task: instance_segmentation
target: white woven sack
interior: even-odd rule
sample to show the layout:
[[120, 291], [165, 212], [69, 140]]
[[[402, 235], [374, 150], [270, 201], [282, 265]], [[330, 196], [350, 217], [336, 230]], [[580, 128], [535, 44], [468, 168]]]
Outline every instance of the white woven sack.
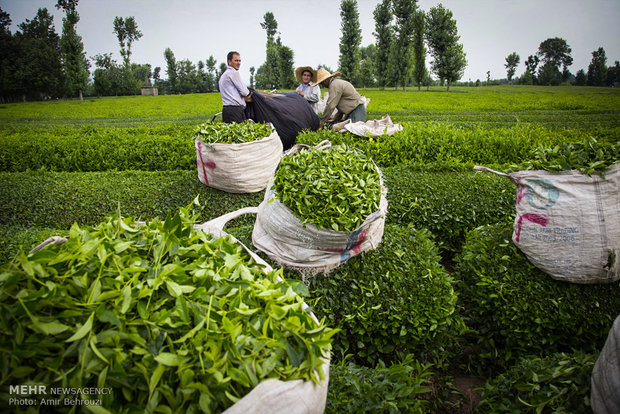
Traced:
[[615, 414], [620, 413], [620, 314], [615, 320], [602, 350], [596, 361], [591, 378], [591, 405], [594, 414]]
[[232, 193], [249, 193], [261, 191], [267, 186], [277, 166], [282, 155], [283, 145], [277, 133], [274, 128], [272, 134], [260, 140], [243, 143], [217, 143], [205, 144], [199, 137], [195, 137], [195, 145], [197, 153], [197, 163], [198, 177], [201, 182], [208, 186]]
[[[397, 132], [402, 131], [402, 125], [393, 123], [389, 115], [386, 115], [379, 120], [358, 121], [354, 123], [349, 120], [345, 121], [342, 125], [341, 133], [347, 131], [362, 137], [367, 137], [376, 138], [383, 135], [392, 135]], [[336, 130], [336, 125], [332, 128]]]
[[512, 240], [534, 265], [547, 273], [554, 279], [577, 283], [606, 283], [620, 280], [618, 257], [620, 250], [620, 164], [616, 164], [605, 172], [604, 177], [598, 174], [585, 175], [576, 170], [561, 172], [535, 171], [523, 171], [505, 174], [482, 167], [473, 167], [477, 170], [488, 171], [508, 177], [517, 185], [516, 216]]
[[271, 183], [266, 191], [264, 200], [260, 203], [252, 235], [252, 242], [254, 246], [282, 266], [303, 271], [304, 275], [330, 271], [357, 254], [374, 249], [380, 244], [383, 234], [388, 204], [386, 196], [387, 191], [381, 178], [382, 191], [378, 210], [368, 216], [362, 225], [350, 233], [324, 229], [319, 229], [313, 224], [300, 224], [300, 219], [295, 216], [292, 211], [276, 198]]
[[[324, 379], [319, 385], [309, 381], [299, 380], [283, 381], [275, 379], [269, 379], [260, 383], [242, 398], [226, 410], [223, 414], [322, 414], [325, 408], [328, 390], [330, 358], [322, 358]], [[202, 224], [194, 225], [194, 230], [201, 230], [216, 237], [224, 237], [228, 235], [223, 229], [227, 222], [243, 214], [256, 214], [257, 207], [250, 207], [238, 210]], [[241, 242], [238, 242], [249, 254], [255, 261], [263, 266], [265, 272], [273, 271], [272, 267]], [[62, 244], [68, 240], [63, 237], [52, 236], [31, 251], [38, 251], [50, 244]], [[315, 315], [309, 311], [313, 319], [319, 323]]]

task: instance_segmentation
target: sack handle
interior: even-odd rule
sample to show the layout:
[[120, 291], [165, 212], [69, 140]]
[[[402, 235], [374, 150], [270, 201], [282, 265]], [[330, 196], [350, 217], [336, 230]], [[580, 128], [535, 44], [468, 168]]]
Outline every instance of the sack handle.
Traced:
[[258, 207], [247, 207], [223, 215], [202, 224], [195, 225], [194, 228], [202, 230], [205, 232], [217, 237], [222, 237], [228, 234], [223, 230], [227, 223], [232, 220], [242, 215], [247, 214], [257, 214], [258, 210]]
[[474, 166], [473, 169], [477, 171], [490, 172], [498, 175], [503, 176], [510, 178], [511, 178], [509, 174], [504, 173], [491, 169], [487, 167], [481, 166]]
[[32, 249], [29, 253], [33, 253], [37, 251], [41, 250], [51, 244], [60, 245], [66, 242], [67, 238], [66, 237], [56, 236], [52, 236], [47, 239]]
[[297, 153], [304, 149], [321, 151], [326, 150], [331, 148], [333, 146], [329, 140], [323, 140], [315, 146], [311, 146], [306, 144], [296, 144], [284, 153], [284, 155], [288, 155]]

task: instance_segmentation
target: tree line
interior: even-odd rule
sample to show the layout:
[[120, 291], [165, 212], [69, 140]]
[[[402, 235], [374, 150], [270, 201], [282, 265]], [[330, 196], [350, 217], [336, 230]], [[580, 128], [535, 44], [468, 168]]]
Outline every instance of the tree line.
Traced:
[[[177, 60], [171, 48], [164, 49], [165, 78], [161, 68], [131, 62], [132, 46], [143, 36], [134, 17], [115, 17], [112, 28], [118, 40], [122, 62], [115, 61], [109, 52], [86, 58], [82, 40], [75, 29], [80, 17], [77, 11], [78, 0], [57, 0], [56, 8], [65, 12], [61, 36], [56, 33], [52, 16], [46, 8], [39, 9], [35, 17], [18, 25], [19, 30], [12, 34], [9, 29], [11, 17], [0, 8], [0, 100], [9, 101], [71, 97], [80, 97], [84, 94], [104, 96], [140, 94], [143, 85], [157, 85], [161, 94], [213, 92], [218, 90], [217, 80], [226, 69], [226, 62], [218, 63], [212, 55], [196, 64], [187, 59]], [[358, 87], [402, 88], [440, 84], [448, 89], [462, 78], [467, 62], [453, 13], [439, 4], [426, 12], [419, 8], [416, 0], [380, 0], [373, 12], [375, 42], [362, 47], [357, 0], [340, 0], [341, 28], [338, 68], [343, 77]], [[526, 69], [522, 76], [514, 77], [521, 58], [516, 52], [506, 57], [507, 82], [523, 84], [556, 85], [569, 82], [576, 85], [610, 86], [620, 82], [620, 69], [617, 60], [614, 66], [607, 67], [605, 52], [602, 47], [592, 53], [593, 57], [587, 71], [581, 70], [574, 75], [567, 69], [572, 63], [571, 48], [563, 38], [551, 38], [542, 42], [537, 51], [524, 62]], [[266, 12], [260, 25], [266, 32], [265, 62], [257, 68], [250, 67], [250, 87], [260, 89], [294, 89], [294, 51], [284, 44], [274, 14]], [[91, 74], [91, 60], [95, 67]], [[332, 72], [326, 65], [318, 65]], [[490, 85], [490, 71], [486, 82]]]
[[[545, 40], [539, 46], [537, 53], [529, 56], [525, 62], [526, 69], [522, 76], [514, 79], [514, 83], [533, 85], [559, 85], [563, 83], [568, 83], [578, 86], [613, 86], [620, 83], [620, 62], [616, 61], [614, 66], [607, 67], [607, 58], [604, 48], [600, 47], [592, 53], [592, 58], [587, 71], [581, 69], [574, 75], [567, 69], [573, 62], [571, 54], [572, 50], [565, 39], [555, 37]], [[506, 64], [504, 65], [507, 70], [507, 81], [513, 82], [513, 78], [520, 61], [520, 56], [514, 51], [505, 58]]]

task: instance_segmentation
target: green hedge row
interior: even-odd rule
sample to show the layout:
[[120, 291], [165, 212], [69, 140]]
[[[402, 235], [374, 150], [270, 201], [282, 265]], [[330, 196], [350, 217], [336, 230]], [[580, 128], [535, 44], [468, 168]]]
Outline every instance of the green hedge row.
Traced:
[[[247, 194], [230, 194], [204, 186], [198, 181], [196, 172], [187, 170], [167, 172], [92, 172], [88, 173], [38, 172], [0, 173], [0, 224], [7, 224], [59, 228], [69, 228], [72, 223], [93, 224], [102, 220], [106, 215], [120, 207], [123, 215], [143, 219], [166, 216], [167, 211], [189, 204], [198, 194], [204, 207], [201, 218], [205, 221], [242, 207], [256, 206], [262, 201], [263, 193]], [[388, 192], [388, 211], [387, 222], [403, 225], [411, 223], [417, 228], [428, 228], [445, 251], [456, 252], [463, 241], [467, 230], [483, 224], [512, 219], [514, 212], [515, 187], [509, 180], [488, 173], [470, 172], [436, 172], [430, 173], [410, 171], [406, 166], [383, 169]]]
[[[92, 126], [38, 128], [34, 127], [14, 127], [3, 130], [0, 142], [0, 171], [13, 172], [32, 170], [63, 171], [95, 171], [130, 170], [163, 171], [195, 168], [196, 153], [193, 139], [195, 126], [179, 124], [157, 124], [126, 127]], [[447, 123], [431, 122], [404, 124], [404, 130], [391, 136], [386, 135], [373, 140], [346, 133], [331, 132], [327, 129], [300, 134], [297, 142], [315, 145], [325, 138], [336, 144], [343, 143], [360, 149], [382, 166], [389, 166], [407, 162], [424, 170], [429, 163], [433, 169], [470, 169], [474, 164], [497, 165], [518, 164], [531, 158], [534, 150], [539, 145], [554, 146], [562, 142], [571, 142], [583, 139], [583, 133], [575, 130], [552, 130], [529, 124], [517, 125], [506, 128], [489, 129], [480, 125], [455, 126]]]
[[569, 353], [578, 350], [587, 353], [595, 353], [602, 349], [614, 319], [620, 314], [620, 283], [581, 285], [555, 280], [533, 266], [511, 241], [512, 227], [506, 224], [496, 224], [475, 229], [469, 233], [461, 254], [456, 257], [455, 276], [458, 280], [459, 298], [467, 325], [475, 332], [469, 340], [474, 348], [472, 366], [487, 372], [500, 372], [514, 363], [519, 356], [534, 355], [542, 357], [561, 352]]
[[420, 165], [430, 164], [453, 169], [463, 165], [469, 168], [474, 165], [501, 165], [518, 164], [531, 158], [537, 146], [552, 147], [563, 142], [580, 141], [583, 137], [583, 132], [574, 130], [552, 130], [532, 124], [519, 124], [509, 127], [489, 129], [485, 126], [475, 124], [460, 126], [437, 122], [403, 123], [403, 131], [391, 135], [384, 135], [374, 139], [365, 138], [349, 133], [332, 132], [326, 129], [299, 135], [296, 141], [313, 146], [324, 140], [328, 140], [335, 144], [345, 144], [359, 148], [381, 166], [391, 166], [407, 162]]
[[198, 179], [196, 171], [146, 172], [94, 172], [90, 173], [40, 172], [0, 173], [0, 224], [47, 227], [67, 229], [75, 222], [82, 224], [97, 224], [107, 215], [120, 207], [123, 216], [144, 220], [156, 217], [164, 218], [168, 212], [190, 204], [196, 196], [200, 197], [202, 208], [200, 220], [206, 221], [242, 207], [257, 206], [263, 198], [263, 192], [251, 194], [230, 194], [203, 185]]
[[196, 151], [194, 147], [194, 126], [167, 124], [154, 126], [118, 127], [102, 127], [92, 126], [70, 127], [32, 128], [22, 127], [3, 130], [0, 142], [0, 171], [13, 172], [32, 170], [63, 171], [101, 171], [124, 170], [164, 171], [196, 168]]

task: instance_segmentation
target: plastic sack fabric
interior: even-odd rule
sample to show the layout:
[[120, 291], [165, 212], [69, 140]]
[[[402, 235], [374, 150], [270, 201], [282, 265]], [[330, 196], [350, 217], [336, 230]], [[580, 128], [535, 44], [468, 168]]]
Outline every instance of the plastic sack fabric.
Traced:
[[497, 172], [484, 167], [473, 167], [477, 170], [487, 171], [508, 177], [517, 185], [516, 204], [516, 217], [514, 225], [512, 240], [534, 265], [555, 279], [575, 283], [607, 283], [620, 280], [618, 257], [620, 250], [620, 164], [615, 164], [606, 171], [604, 176], [597, 174], [585, 175], [576, 170], [560, 172], [552, 172], [536, 170], [521, 171], [507, 174]]
[[195, 145], [197, 153], [197, 168], [199, 180], [205, 185], [232, 193], [251, 193], [263, 190], [269, 182], [282, 156], [282, 144], [277, 132], [273, 131], [271, 135], [260, 140], [242, 143], [214, 143], [206, 144], [199, 137], [195, 137]]
[[591, 379], [591, 405], [594, 414], [615, 414], [620, 413], [620, 314], [616, 319], [609, 333], [605, 344], [594, 366]]
[[383, 234], [388, 205], [386, 195], [387, 191], [381, 178], [382, 191], [378, 210], [370, 214], [362, 224], [352, 232], [342, 232], [329, 229], [320, 229], [312, 224], [300, 224], [300, 219], [294, 215], [292, 211], [277, 199], [272, 188], [272, 181], [266, 190], [264, 200], [260, 203], [252, 235], [252, 242], [255, 247], [266, 254], [279, 265], [300, 271], [304, 277], [322, 272], [329, 272], [357, 254], [374, 249], [380, 244]]
[[320, 126], [320, 119], [306, 100], [296, 92], [276, 93], [266, 93], [250, 89], [253, 93], [252, 97], [253, 101], [246, 104], [246, 116], [256, 122], [269, 122], [274, 126], [282, 142], [283, 150], [286, 151], [294, 145], [297, 135], [303, 130], [317, 131]]
[[402, 125], [393, 123], [389, 115], [386, 115], [378, 120], [373, 120], [353, 122], [349, 119], [340, 123], [333, 125], [332, 130], [343, 132], [350, 132], [355, 135], [363, 137], [377, 138], [383, 135], [392, 135], [395, 133], [403, 130]]

